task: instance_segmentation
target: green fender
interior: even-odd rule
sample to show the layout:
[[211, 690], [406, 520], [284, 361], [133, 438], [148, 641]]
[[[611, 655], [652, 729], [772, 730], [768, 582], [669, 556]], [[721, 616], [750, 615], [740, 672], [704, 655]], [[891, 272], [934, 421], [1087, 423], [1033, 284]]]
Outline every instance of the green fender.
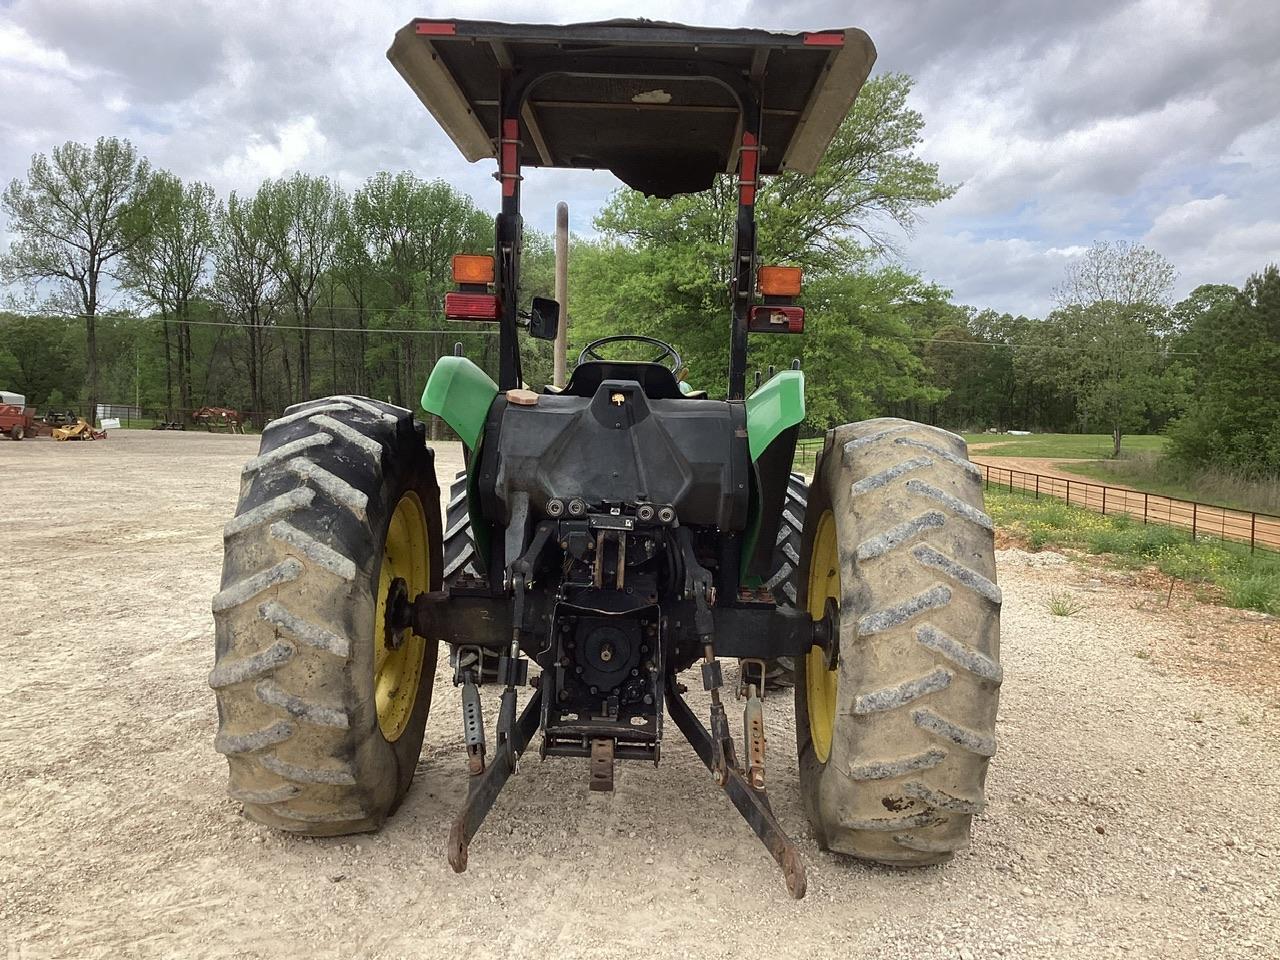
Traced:
[[[797, 370], [784, 370], [771, 378], [746, 399], [749, 451], [753, 464], [782, 433], [802, 422], [805, 415], [803, 371]], [[744, 538], [741, 563], [741, 569], [745, 586], [760, 586], [759, 578], [746, 578], [746, 570], [756, 545], [762, 520], [760, 498], [755, 472], [753, 470], [748, 523]]]
[[471, 451], [476, 449], [491, 404], [498, 391], [498, 386], [482, 369], [469, 359], [458, 356], [445, 356], [438, 360], [431, 373], [423, 393], [421, 402], [423, 409], [444, 419]]
[[802, 370], [784, 370], [772, 377], [746, 399], [748, 440], [751, 459], [755, 462], [779, 434], [803, 421], [805, 415], [804, 378]]

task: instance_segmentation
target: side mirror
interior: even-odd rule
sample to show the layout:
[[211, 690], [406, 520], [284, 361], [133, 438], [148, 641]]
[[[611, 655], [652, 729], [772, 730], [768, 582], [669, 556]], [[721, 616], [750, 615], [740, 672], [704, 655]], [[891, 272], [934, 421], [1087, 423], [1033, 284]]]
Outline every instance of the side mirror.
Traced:
[[531, 302], [529, 326], [529, 334], [535, 338], [546, 340], [555, 340], [558, 331], [560, 308], [558, 302], [553, 299], [538, 297], [534, 297]]

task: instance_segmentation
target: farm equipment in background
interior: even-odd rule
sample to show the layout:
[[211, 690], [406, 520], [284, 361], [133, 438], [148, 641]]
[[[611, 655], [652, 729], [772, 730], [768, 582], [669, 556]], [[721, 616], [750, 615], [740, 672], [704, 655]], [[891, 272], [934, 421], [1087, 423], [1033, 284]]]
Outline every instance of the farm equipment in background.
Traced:
[[61, 441], [84, 440], [82, 441], [104, 440], [108, 437], [105, 430], [96, 429], [92, 425], [82, 418], [77, 418], [74, 423], [53, 428], [51, 434], [54, 440]]
[[205, 406], [200, 408], [192, 413], [192, 420], [198, 425], [204, 426], [208, 431], [223, 430], [232, 433], [238, 434], [243, 432], [242, 425], [243, 419], [239, 411], [229, 408]]
[[32, 408], [27, 407], [25, 396], [0, 390], [0, 435], [16, 441], [39, 434], [38, 425]]
[[72, 425], [76, 423], [80, 418], [78, 414], [71, 410], [57, 411], [51, 410], [46, 412], [41, 419], [44, 425], [51, 430], [54, 428]]
[[[251, 819], [297, 834], [333, 835], [378, 829], [404, 797], [416, 772], [442, 641], [461, 697], [467, 796], [448, 836], [447, 859], [463, 871], [471, 841], [536, 735], [540, 757], [581, 759], [590, 790], [612, 790], [617, 761], [658, 763], [670, 739], [668, 715], [781, 868], [790, 894], [804, 896], [805, 866], [768, 801], [765, 722], [762, 677], [768, 660], [793, 657], [800, 788], [809, 822], [821, 848], [896, 866], [939, 863], [967, 845], [995, 745], [1000, 595], [980, 478], [959, 436], [895, 418], [829, 429], [810, 485], [791, 469], [804, 407], [804, 372], [784, 369], [747, 394], [748, 335], [803, 333], [799, 269], [756, 263], [755, 197], [762, 174], [812, 174], [867, 77], [875, 48], [859, 29], [783, 34], [628, 20], [552, 26], [417, 19], [398, 32], [387, 56], [468, 159], [496, 159], [501, 196], [492, 256], [456, 256], [446, 319], [498, 324], [497, 381], [462, 355], [437, 361], [421, 404], [450, 425], [466, 445], [468, 469], [451, 483], [442, 530], [433, 453], [411, 411], [364, 397], [334, 396], [296, 404], [265, 428], [258, 455], [245, 465], [237, 514], [226, 524], [222, 590], [215, 596], [217, 748], [228, 760], [231, 792]], [[518, 334], [553, 339], [560, 320], [556, 301], [520, 302], [522, 167], [608, 168], [630, 186], [656, 197], [709, 189], [719, 174], [736, 175], [727, 397], [717, 400], [683, 382], [677, 346], [624, 332], [586, 345], [566, 386], [529, 390], [523, 380]], [[737, 660], [745, 700], [739, 741], [727, 716], [722, 658]], [[685, 670], [703, 685], [708, 723], [686, 701]], [[480, 689], [497, 680], [497, 718], [485, 716]], [[609, 358], [621, 344], [651, 351], [649, 362]]]

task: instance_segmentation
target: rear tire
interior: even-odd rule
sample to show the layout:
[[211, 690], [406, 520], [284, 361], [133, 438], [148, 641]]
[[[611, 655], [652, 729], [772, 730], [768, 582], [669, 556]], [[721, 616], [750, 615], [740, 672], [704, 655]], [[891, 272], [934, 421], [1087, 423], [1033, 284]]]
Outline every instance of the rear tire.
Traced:
[[777, 603], [795, 608], [799, 601], [799, 589], [801, 570], [801, 553], [808, 494], [808, 483], [802, 473], [793, 472], [789, 475], [782, 514], [779, 524], [772, 559], [770, 576], [766, 581]]
[[[798, 607], [801, 573], [801, 555], [803, 530], [808, 498], [808, 484], [803, 474], [792, 472], [789, 476], [772, 558], [770, 574], [765, 583], [778, 605], [793, 608]], [[773, 689], [791, 688], [796, 683], [796, 663], [792, 657], [786, 656], [767, 661], [765, 671], [766, 688]]]
[[407, 410], [362, 398], [336, 397], [295, 405], [264, 429], [259, 454], [244, 467], [239, 508], [226, 527], [222, 588], [212, 602], [216, 627], [216, 663], [208, 681], [217, 694], [219, 725], [215, 748], [229, 760], [229, 795], [243, 803], [246, 817], [282, 830], [309, 835], [336, 835], [377, 829], [408, 792], [421, 748], [435, 674], [436, 643], [411, 636], [397, 650], [388, 647], [382, 623], [386, 588], [392, 575], [404, 576], [411, 592], [439, 588], [441, 568], [439, 510], [432, 451], [425, 446], [425, 430]]
[[972, 816], [982, 810], [988, 758], [995, 753], [995, 719], [1002, 673], [999, 664], [999, 589], [996, 585], [992, 524], [983, 507], [981, 480], [961, 438], [937, 428], [889, 418], [838, 427], [829, 433], [810, 493], [803, 549], [802, 606], [820, 617], [828, 595], [839, 600], [839, 663], [828, 672], [820, 650], [799, 662], [797, 689], [797, 732], [802, 791], [810, 821], [822, 848], [896, 866], [941, 863], [969, 844]]
[[472, 534], [468, 502], [468, 490], [469, 478], [466, 470], [458, 472], [450, 488], [446, 514], [443, 552], [444, 558], [444, 583], [452, 584], [465, 575], [482, 577]]

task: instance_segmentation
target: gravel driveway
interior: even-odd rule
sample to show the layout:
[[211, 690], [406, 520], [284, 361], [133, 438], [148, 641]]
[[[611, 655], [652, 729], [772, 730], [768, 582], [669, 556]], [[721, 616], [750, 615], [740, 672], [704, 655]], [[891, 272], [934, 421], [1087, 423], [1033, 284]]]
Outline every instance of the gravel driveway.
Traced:
[[[615, 794], [589, 794], [585, 762], [526, 760], [472, 846], [469, 872], [455, 877], [443, 859], [447, 827], [467, 787], [457, 695], [442, 669], [417, 781], [405, 804], [381, 834], [341, 841], [278, 836], [244, 820], [224, 792], [225, 762], [213, 752], [214, 699], [205, 682], [214, 651], [209, 603], [219, 581], [222, 524], [234, 509], [240, 464], [256, 450], [256, 438], [121, 431], [104, 443], [0, 445], [0, 473], [9, 509], [0, 524], [7, 583], [0, 662], [0, 943], [9, 958], [68, 957], [671, 957], [854, 958], [973, 957], [1274, 957], [1280, 955], [1280, 741], [1274, 675], [1228, 685], [1195, 668], [1215, 656], [1164, 657], [1203, 634], [1203, 611], [1051, 555], [1002, 552], [1005, 680], [996, 756], [972, 848], [947, 866], [902, 873], [825, 856], [807, 836], [798, 793], [790, 696], [766, 700], [772, 797], [782, 822], [798, 836], [810, 871], [808, 899], [791, 902], [772, 862], [674, 730], [660, 769], [620, 763]], [[1280, 641], [1275, 619], [1215, 611], [1212, 616], [1273, 650]], [[1085, 604], [1071, 617], [1052, 617], [1045, 600], [1066, 589]]]

